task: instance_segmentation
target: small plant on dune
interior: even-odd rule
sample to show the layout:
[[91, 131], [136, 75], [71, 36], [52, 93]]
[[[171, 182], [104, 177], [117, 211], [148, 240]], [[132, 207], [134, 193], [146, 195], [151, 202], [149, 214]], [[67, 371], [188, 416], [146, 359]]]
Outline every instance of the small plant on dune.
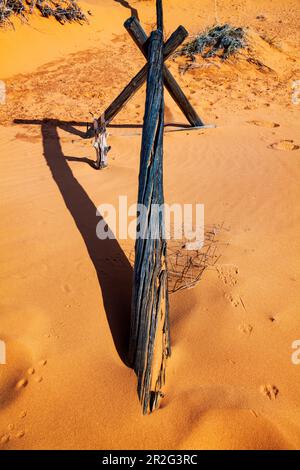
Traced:
[[228, 24], [218, 25], [208, 29], [203, 33], [198, 35], [191, 41], [184, 45], [175, 55], [183, 55], [188, 57], [194, 61], [196, 55], [200, 55], [205, 59], [217, 56], [224, 60], [233, 55], [241, 49], [245, 48], [247, 44], [246, 39], [246, 34], [244, 28], [235, 28]]
[[0, 26], [13, 25], [11, 20], [13, 16], [16, 16], [23, 20], [26, 20], [29, 14], [32, 14], [34, 10], [38, 10], [42, 16], [48, 18], [53, 17], [62, 24], [75, 21], [81, 23], [87, 20], [85, 15], [77, 4], [76, 0], [56, 0], [58, 1], [50, 0], [0, 0]]
[[37, 9], [41, 12], [42, 16], [47, 17], [53, 16], [55, 19], [61, 23], [76, 21], [81, 22], [86, 21], [86, 17], [80, 8], [77, 4], [75, 0], [65, 0], [57, 2], [48, 2], [44, 0], [36, 0], [35, 4]]
[[0, 0], [0, 26], [3, 26], [11, 23], [10, 21], [10, 17], [15, 14], [21, 16], [19, 17], [24, 17], [24, 13], [25, 7], [22, 0]]

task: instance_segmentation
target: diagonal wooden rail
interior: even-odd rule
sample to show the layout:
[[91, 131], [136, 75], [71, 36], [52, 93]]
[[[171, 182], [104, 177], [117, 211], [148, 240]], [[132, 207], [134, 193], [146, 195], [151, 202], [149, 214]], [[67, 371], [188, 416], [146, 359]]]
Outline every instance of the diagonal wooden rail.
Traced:
[[[165, 86], [172, 97], [184, 114], [189, 122], [194, 127], [200, 127], [205, 125], [185, 95], [175, 79], [165, 64], [163, 68], [164, 84]], [[148, 38], [140, 23], [135, 17], [130, 17], [124, 24], [124, 26], [134, 41], [147, 59], [148, 56]], [[186, 32], [186, 38], [188, 33], [183, 26], [179, 26]], [[177, 31], [173, 34], [177, 34]]]
[[[120, 111], [127, 102], [142, 86], [146, 82], [147, 78], [148, 64], [146, 63], [142, 68], [136, 75], [115, 99], [109, 106], [105, 111], [104, 115], [106, 124], [110, 123], [113, 119]], [[163, 55], [164, 60], [167, 60], [170, 56], [178, 47], [184, 40], [187, 36], [187, 32], [183, 26], [179, 26], [177, 29], [164, 44]], [[86, 135], [87, 138], [93, 136], [94, 128], [95, 127], [91, 126]], [[101, 116], [98, 120], [100, 126], [101, 122]]]
[[[110, 123], [128, 101], [141, 87], [147, 80], [148, 62], [143, 67], [108, 107], [105, 111], [103, 115], [98, 118], [99, 125], [101, 125], [101, 121], [105, 120], [106, 126]], [[205, 125], [183, 92], [171, 73], [165, 65], [163, 71], [163, 78], [164, 84], [172, 97], [180, 108], [190, 124], [194, 127], [201, 127]], [[136, 44], [140, 49], [148, 60], [148, 47], [149, 39], [136, 17], [130, 17], [124, 24], [124, 26]], [[188, 33], [183, 26], [179, 26], [166, 42], [163, 48], [163, 60], [166, 61], [170, 56], [188, 36]], [[90, 125], [85, 137], [90, 139], [94, 134], [94, 126]], [[160, 27], [162, 27], [163, 15], [158, 5], [157, 11]]]

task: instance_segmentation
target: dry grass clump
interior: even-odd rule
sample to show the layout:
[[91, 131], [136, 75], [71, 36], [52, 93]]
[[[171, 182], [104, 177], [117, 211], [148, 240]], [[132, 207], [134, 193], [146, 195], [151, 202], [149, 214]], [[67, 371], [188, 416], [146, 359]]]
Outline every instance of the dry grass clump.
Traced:
[[37, 10], [45, 18], [53, 17], [62, 24], [75, 21], [81, 23], [87, 20], [86, 16], [78, 5], [76, 0], [4, 0], [0, 0], [0, 27], [7, 26], [13, 26], [12, 20], [13, 16], [16, 16], [23, 20], [27, 21], [29, 15]]
[[196, 55], [200, 54], [205, 59], [217, 56], [224, 60], [233, 55], [241, 49], [245, 49], [247, 44], [246, 39], [246, 31], [242, 28], [235, 28], [228, 24], [224, 24], [222, 25], [217, 25], [208, 29], [203, 33], [198, 35], [191, 41], [186, 44], [178, 51], [176, 55], [181, 55], [186, 56], [193, 60], [194, 60]]

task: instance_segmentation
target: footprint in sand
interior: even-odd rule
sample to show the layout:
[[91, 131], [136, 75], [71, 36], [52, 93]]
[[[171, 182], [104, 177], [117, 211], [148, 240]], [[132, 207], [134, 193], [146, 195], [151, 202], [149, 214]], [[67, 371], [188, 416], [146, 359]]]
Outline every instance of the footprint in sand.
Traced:
[[296, 150], [300, 148], [300, 146], [295, 144], [293, 140], [281, 140], [270, 145], [269, 148], [276, 150], [291, 151]]
[[32, 354], [22, 343], [13, 340], [6, 336], [5, 341], [7, 349], [7, 357], [9, 358], [9, 362], [5, 366], [1, 366], [0, 383], [0, 412], [12, 401], [19, 398], [20, 394], [24, 393], [29, 383], [30, 374], [28, 372], [32, 367], [30, 359]]
[[231, 295], [233, 294], [227, 293], [226, 292], [225, 297], [234, 307], [238, 307], [240, 305], [240, 301], [239, 297], [235, 296]]
[[[24, 376], [15, 383], [15, 387], [16, 394], [19, 394], [25, 387], [29, 386], [32, 379], [37, 383], [43, 382], [43, 376], [39, 374], [39, 375], [36, 374], [37, 370], [46, 366], [48, 361], [45, 357], [39, 360], [36, 368], [32, 366], [28, 367], [26, 371], [24, 371]], [[13, 423], [9, 423], [7, 426], [8, 433], [7, 431], [1, 435], [0, 431], [0, 445], [4, 445], [8, 443], [11, 439], [15, 438], [20, 439], [25, 436], [25, 431], [23, 427]], [[19, 420], [24, 420], [27, 415], [27, 411], [23, 410], [18, 417]], [[4, 399], [2, 403], [5, 404], [5, 395]], [[25, 373], [27, 376], [26, 378]], [[0, 403], [1, 406], [1, 400]]]
[[273, 128], [280, 127], [280, 124], [271, 121], [255, 120], [250, 120], [252, 121], [247, 121], [248, 124], [252, 124], [256, 126], [268, 128]]
[[[43, 381], [43, 376], [41, 375], [37, 375], [36, 377], [36, 369], [33, 367], [29, 367], [27, 370], [27, 374], [28, 378], [21, 378], [16, 384], [16, 390], [20, 390], [26, 387], [29, 383], [29, 377], [35, 375], [34, 382], [39, 383]], [[47, 359], [44, 358], [39, 361], [38, 364], [39, 367], [43, 367], [47, 365]]]
[[234, 295], [231, 293], [225, 293], [224, 295], [226, 300], [227, 300], [236, 308], [240, 306], [246, 311], [247, 311], [245, 305], [245, 304], [241, 296], [237, 294], [238, 295]]
[[62, 291], [67, 294], [69, 294], [71, 291], [71, 287], [67, 284], [65, 284], [61, 286]]
[[25, 430], [23, 429], [19, 429], [15, 430], [15, 426], [13, 425], [9, 425], [9, 431], [10, 432], [2, 434], [0, 432], [0, 444], [3, 445], [7, 444], [8, 443], [13, 439], [15, 438], [20, 439], [24, 437], [25, 435]]
[[28, 380], [25, 378], [23, 378], [19, 380], [16, 384], [16, 389], [19, 390], [26, 387], [28, 384]]
[[43, 366], [47, 365], [47, 359], [41, 359], [38, 364], [40, 365], [38, 366]]
[[250, 336], [253, 330], [253, 326], [250, 324], [241, 324], [239, 327], [239, 331], [247, 336]]
[[222, 265], [217, 265], [216, 267], [216, 271], [217, 269], [219, 279], [225, 284], [231, 286], [237, 285], [239, 270], [238, 266], [231, 264], [224, 264]]
[[279, 393], [279, 389], [274, 385], [266, 384], [268, 385], [262, 385], [260, 388], [260, 390], [261, 394], [262, 394], [270, 400], [275, 400], [277, 397]]
[[9, 434], [5, 434], [1, 436], [0, 440], [1, 444], [5, 444], [9, 442], [10, 438], [10, 435]]
[[27, 415], [27, 411], [23, 411], [19, 414], [18, 419], [19, 420], [17, 421], [22, 420], [22, 424], [21, 422], [13, 423], [8, 424], [7, 429], [7, 431], [0, 432], [0, 445], [4, 445], [8, 443], [15, 438], [20, 439], [24, 437], [25, 436], [25, 432], [24, 425], [24, 419]]

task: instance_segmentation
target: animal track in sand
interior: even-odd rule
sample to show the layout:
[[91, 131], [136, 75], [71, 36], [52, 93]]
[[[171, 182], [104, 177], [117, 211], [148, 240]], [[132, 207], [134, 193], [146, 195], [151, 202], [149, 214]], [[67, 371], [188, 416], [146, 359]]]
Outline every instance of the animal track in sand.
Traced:
[[23, 429], [19, 429], [15, 431], [14, 432], [15, 426], [16, 425], [9, 425], [9, 430], [10, 432], [2, 434], [2, 437], [0, 433], [0, 444], [4, 445], [10, 442], [14, 437], [18, 439], [20, 439], [24, 437], [25, 435], [25, 430]]
[[225, 297], [234, 307], [238, 307], [240, 304], [240, 300], [238, 296], [234, 296], [230, 293], [226, 293], [225, 296]]
[[[16, 384], [16, 389], [19, 390], [20, 390], [26, 387], [29, 383], [29, 377], [27, 378], [22, 377]], [[27, 369], [27, 374], [28, 376], [32, 376], [36, 374], [36, 369], [33, 367], [31, 367]], [[44, 358], [44, 359], [39, 360], [38, 365], [40, 367], [44, 367], [47, 363], [47, 359]], [[43, 381], [43, 376], [41, 375], [39, 375], [34, 377], [34, 381], [37, 383], [39, 383]]]
[[9, 442], [10, 438], [10, 435], [9, 434], [6, 434], [2, 435], [2, 436], [0, 440], [1, 444], [5, 444]]
[[283, 140], [270, 144], [269, 148], [276, 150], [291, 151], [296, 150], [300, 148], [300, 146], [295, 144], [293, 140]]
[[248, 336], [250, 336], [250, 334], [251, 334], [253, 330], [253, 326], [250, 324], [248, 324], [244, 323], [239, 326], [239, 330], [244, 334]]
[[28, 380], [24, 378], [20, 379], [16, 384], [16, 389], [21, 390], [19, 389], [25, 388], [28, 384]]
[[[46, 358], [43, 358], [38, 361], [37, 367], [29, 366], [26, 370], [27, 377], [24, 376], [15, 383], [16, 394], [19, 394], [25, 387], [30, 386], [30, 381], [33, 380], [37, 383], [41, 383], [43, 380], [43, 376], [39, 374], [39, 375], [36, 374], [37, 370], [46, 366], [48, 362]], [[25, 430], [20, 425], [20, 428], [17, 424], [11, 423], [7, 424], [8, 433], [7, 431], [2, 434], [2, 436], [0, 431], [0, 444], [4, 445], [8, 443], [11, 439], [15, 438], [20, 439], [25, 436]], [[23, 410], [18, 417], [19, 420], [24, 420], [27, 415], [27, 411]]]
[[260, 392], [270, 400], [275, 400], [277, 397], [279, 393], [279, 389], [274, 385], [266, 384], [268, 385], [262, 385], [260, 388]]
[[237, 307], [241, 305], [246, 312], [246, 308], [243, 300], [241, 296], [239, 295], [234, 295], [231, 293], [225, 293], [225, 298], [235, 307]]
[[63, 284], [61, 287], [62, 291], [65, 293], [69, 294], [71, 291], [71, 287], [67, 284]]
[[27, 385], [28, 380], [26, 372], [31, 366], [31, 353], [22, 343], [12, 340], [8, 337], [4, 338], [6, 344], [8, 361], [6, 365], [1, 366], [0, 383], [0, 413], [2, 408], [6, 407], [8, 403], [18, 398]]
[[58, 338], [59, 340], [59, 335], [57, 334], [55, 329], [54, 328], [50, 328], [50, 330], [48, 334], [46, 332], [45, 337], [57, 340]]
[[271, 121], [255, 120], [250, 120], [252, 121], [247, 121], [248, 124], [252, 124], [256, 126], [269, 128], [273, 128], [280, 127], [280, 124]]
[[218, 273], [218, 277], [222, 280], [224, 284], [231, 286], [233, 286], [237, 284], [238, 279], [239, 269], [236, 265], [230, 264], [225, 264], [221, 265], [216, 265], [216, 269]]
[[9, 431], [0, 432], [0, 444], [4, 445], [6, 444], [15, 438], [20, 439], [24, 437], [25, 435], [25, 430], [23, 425], [24, 419], [27, 415], [27, 411], [25, 410], [20, 413], [18, 417], [18, 421], [22, 419], [22, 424], [17, 422], [18, 423], [12, 423], [8, 424], [7, 429]]

